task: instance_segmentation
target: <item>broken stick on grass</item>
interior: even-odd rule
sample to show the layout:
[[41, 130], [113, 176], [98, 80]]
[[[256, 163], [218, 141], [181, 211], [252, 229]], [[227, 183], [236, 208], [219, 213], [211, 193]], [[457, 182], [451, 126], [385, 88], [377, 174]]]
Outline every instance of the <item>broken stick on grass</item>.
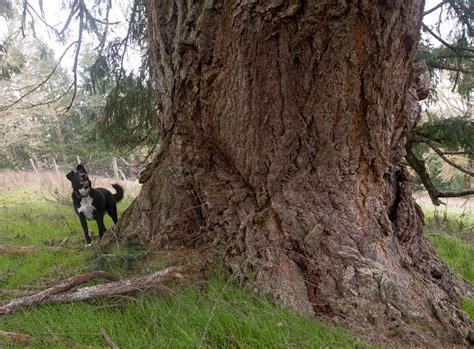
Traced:
[[82, 275], [71, 278], [60, 284], [52, 287], [39, 293], [26, 297], [17, 298], [7, 301], [0, 305], [0, 315], [4, 315], [21, 308], [27, 307], [36, 304], [42, 304], [65, 303], [102, 297], [109, 297], [127, 294], [138, 291], [146, 291], [150, 289], [155, 288], [165, 281], [172, 279], [182, 278], [181, 269], [174, 267], [169, 267], [149, 275], [116, 281], [72, 290], [70, 289], [93, 278], [98, 277], [117, 280], [110, 274], [103, 272], [95, 272]]
[[97, 271], [72, 277], [59, 284], [42, 291], [29, 296], [25, 296], [5, 301], [0, 306], [0, 315], [7, 314], [17, 309], [27, 307], [36, 304], [42, 303], [53, 295], [67, 291], [81, 284], [96, 278], [102, 278], [115, 281], [119, 279], [115, 276], [105, 272]]

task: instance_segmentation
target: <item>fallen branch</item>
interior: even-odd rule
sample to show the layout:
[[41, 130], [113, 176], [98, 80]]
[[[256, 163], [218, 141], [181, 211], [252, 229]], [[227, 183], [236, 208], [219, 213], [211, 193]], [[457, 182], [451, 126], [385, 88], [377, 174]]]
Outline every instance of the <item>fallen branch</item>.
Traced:
[[166, 280], [182, 278], [181, 269], [174, 267], [170, 267], [154, 273], [150, 275], [106, 283], [93, 286], [80, 288], [75, 290], [71, 290], [73, 287], [98, 277], [105, 278], [111, 280], [118, 280], [113, 276], [104, 272], [95, 272], [73, 277], [60, 284], [33, 295], [14, 299], [5, 302], [0, 307], [0, 315], [4, 315], [16, 310], [22, 308], [37, 304], [43, 304], [64, 303], [76, 301], [86, 300], [99, 297], [108, 297], [127, 294], [137, 291], [145, 291], [155, 287]]
[[61, 283], [35, 294], [6, 301], [0, 307], [0, 315], [7, 314], [17, 309], [26, 307], [37, 304], [42, 303], [50, 297], [59, 293], [67, 291], [81, 284], [96, 278], [104, 278], [110, 280], [118, 280], [115, 276], [105, 272], [97, 271], [72, 277]]
[[182, 278], [181, 270], [180, 268], [170, 267], [154, 273], [150, 275], [128, 279], [82, 288], [67, 293], [52, 295], [47, 301], [47, 303], [63, 303], [86, 300], [99, 297], [108, 297], [122, 295], [138, 291], [146, 291], [155, 287], [161, 283], [168, 280]]

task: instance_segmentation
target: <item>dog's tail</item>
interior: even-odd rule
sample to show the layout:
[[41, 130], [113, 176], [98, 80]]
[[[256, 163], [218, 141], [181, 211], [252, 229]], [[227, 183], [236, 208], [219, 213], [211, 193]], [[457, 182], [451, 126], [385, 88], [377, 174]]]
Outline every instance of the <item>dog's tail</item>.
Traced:
[[124, 195], [124, 190], [122, 186], [118, 184], [112, 184], [112, 187], [115, 189], [116, 193], [114, 194], [113, 195], [115, 202], [119, 203], [118, 202], [123, 199]]

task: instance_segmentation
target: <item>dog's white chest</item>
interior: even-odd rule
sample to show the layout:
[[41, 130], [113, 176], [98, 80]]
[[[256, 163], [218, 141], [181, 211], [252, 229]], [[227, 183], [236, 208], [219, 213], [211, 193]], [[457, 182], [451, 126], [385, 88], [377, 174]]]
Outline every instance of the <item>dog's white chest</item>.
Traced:
[[88, 196], [87, 196], [83, 198], [82, 197], [80, 205], [81, 204], [82, 205], [78, 208], [78, 212], [81, 213], [83, 213], [86, 218], [90, 220], [94, 218], [93, 216], [94, 210], [94, 206], [92, 205], [93, 199], [92, 197]]

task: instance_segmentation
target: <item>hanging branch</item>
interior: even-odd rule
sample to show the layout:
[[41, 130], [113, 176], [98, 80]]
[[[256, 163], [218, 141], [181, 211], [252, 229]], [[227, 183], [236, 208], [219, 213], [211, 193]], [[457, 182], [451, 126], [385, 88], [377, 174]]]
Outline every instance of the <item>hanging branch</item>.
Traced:
[[[132, 28], [132, 23], [134, 23], [135, 17], [137, 11], [138, 5], [138, 0], [135, 0], [131, 11], [130, 20], [126, 36], [120, 45], [124, 45], [123, 54], [122, 52], [120, 67], [119, 74], [117, 78], [116, 85], [117, 86], [119, 86], [120, 81], [122, 77], [123, 67], [125, 55], [128, 47], [128, 43], [130, 36]], [[117, 97], [118, 92], [118, 88], [116, 88], [115, 91], [115, 97]]]
[[453, 192], [449, 192], [439, 191], [433, 183], [425, 165], [425, 162], [416, 157], [413, 152], [411, 148], [412, 143], [408, 141], [407, 146], [407, 154], [404, 156], [408, 163], [418, 175], [424, 187], [428, 193], [433, 204], [433, 205], [438, 206], [441, 204], [445, 204], [438, 198], [462, 197], [474, 194], [474, 190], [469, 190]]
[[474, 73], [474, 70], [468, 70], [459, 66], [456, 66], [454, 65], [435, 62], [431, 62], [430, 65], [432, 67], [436, 69], [453, 71], [456, 72], [458, 72], [466, 74], [470, 74]]
[[425, 11], [423, 14], [423, 16], [425, 16], [435, 11], [447, 3], [449, 2], [447, 1], [443, 1], [441, 2], [429, 10]]
[[462, 197], [472, 195], [474, 195], [474, 190], [464, 190], [466, 191], [454, 192], [438, 192], [438, 197], [445, 198]]
[[26, 17], [27, 11], [28, 2], [29, 1], [25, 0], [23, 2], [23, 7], [21, 21], [21, 29], [22, 35], [24, 39], [26, 37], [25, 32]]
[[73, 68], [73, 94], [70, 101], [69, 105], [64, 109], [65, 114], [70, 110], [73, 105], [77, 92], [77, 70], [79, 58], [80, 51], [82, 43], [82, 38], [84, 27], [84, 4], [83, 0], [79, 0], [79, 5], [78, 3], [79, 11], [79, 21], [78, 30], [79, 28], [77, 44], [75, 51], [75, 54]]
[[65, 31], [68, 29], [71, 21], [74, 16], [79, 9], [78, 4], [78, 0], [75, 0], [71, 7], [71, 10], [67, 19], [63, 27], [57, 34], [59, 38], [63, 38], [64, 36]]
[[439, 192], [433, 183], [426, 169], [424, 161], [417, 158], [412, 151], [408, 145], [407, 149], [407, 153], [405, 156], [405, 158], [410, 166], [411, 166], [418, 175], [429, 195], [432, 202], [436, 207], [443, 203], [439, 199]]
[[460, 50], [470, 52], [474, 52], [474, 50], [466, 48], [457, 48], [447, 42], [431, 30], [428, 26], [423, 23], [422, 24], [422, 29], [431, 34], [434, 38], [440, 42], [445, 46], [450, 49], [457, 54], [462, 57], [470, 58], [474, 58], [474, 55], [464, 53], [460, 52]]
[[424, 140], [424, 143], [428, 144], [440, 157], [442, 159], [447, 163], [458, 170], [472, 177], [474, 177], [474, 172], [468, 170], [457, 164], [445, 156], [445, 153], [443, 152], [430, 141], [428, 140]]
[[[474, 17], [472, 14], [472, 10], [469, 9], [465, 7], [462, 3], [460, 4], [462, 8], [462, 9], [459, 8], [455, 1], [451, 0], [448, 0], [448, 2], [456, 14], [459, 19], [467, 28], [471, 36], [472, 34], [473, 36], [473, 29], [470, 22]], [[466, 12], [470, 14], [470, 16], [466, 16]]]
[[109, 15], [111, 7], [111, 0], [108, 0], [107, 5], [106, 11], [105, 22], [99, 21], [98, 19], [94, 18], [94, 20], [99, 22], [100, 23], [105, 25], [105, 28], [101, 39], [98, 47], [97, 48], [98, 53], [98, 57], [102, 56], [102, 55], [105, 45], [108, 33], [109, 25], [113, 23], [109, 23]]
[[51, 30], [56, 33], [57, 32], [55, 28], [48, 24], [44, 17], [44, 13], [41, 14], [43, 15], [38, 14], [34, 7], [29, 4], [28, 1], [26, 1], [27, 5], [27, 12], [31, 17], [32, 19], [36, 16], [45, 26]]

